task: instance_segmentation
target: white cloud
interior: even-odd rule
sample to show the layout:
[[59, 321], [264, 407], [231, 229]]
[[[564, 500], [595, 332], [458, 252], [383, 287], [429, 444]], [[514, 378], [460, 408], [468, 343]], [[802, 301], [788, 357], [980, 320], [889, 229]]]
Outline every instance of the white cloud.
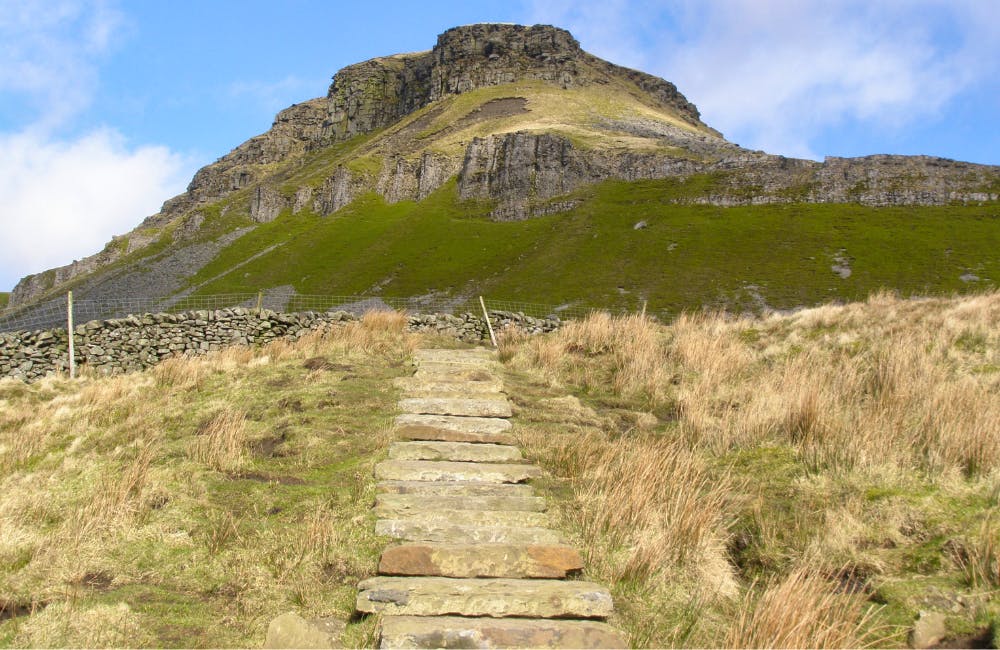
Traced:
[[5, 124], [0, 131], [0, 230], [3, 234], [3, 253], [0, 257], [0, 289], [10, 289], [19, 278], [98, 252], [111, 237], [136, 227], [143, 217], [155, 213], [165, 199], [183, 190], [191, 169], [190, 161], [162, 146], [132, 146], [114, 129], [93, 126], [74, 132], [73, 125], [91, 103], [99, 84], [100, 62], [114, 47], [126, 23], [121, 13], [110, 3], [99, 0], [64, 0], [60, 2], [22, 2], [18, 0], [0, 0], [0, 96], [24, 116], [20, 124]]
[[[644, 69], [673, 81], [700, 109], [706, 121], [742, 145], [788, 155], [816, 157], [809, 143], [825, 130], [856, 119], [879, 129], [897, 129], [937, 116], [960, 92], [994, 77], [1000, 68], [1000, 28], [994, 3], [955, 0], [804, 2], [797, 0], [679, 0], [670, 3], [637, 1], [626, 3], [589, 1], [553, 4], [540, 0], [535, 3], [531, 18], [567, 27], [595, 54]], [[601, 21], [588, 18], [590, 11], [614, 13]]]
[[0, 136], [0, 214], [4, 236], [4, 253], [0, 267], [0, 279], [12, 285], [17, 276], [63, 265], [100, 250], [113, 234], [121, 234], [136, 226], [143, 217], [157, 212], [163, 200], [183, 190], [189, 167], [186, 160], [163, 147], [128, 147], [121, 136], [110, 129], [95, 131], [72, 141], [54, 141], [32, 133]]
[[254, 81], [242, 81], [231, 83], [227, 88], [229, 97], [242, 102], [251, 101], [265, 111], [272, 114], [306, 98], [318, 97], [317, 88], [321, 94], [325, 93], [327, 82], [323, 80], [307, 80], [291, 75], [274, 82]]

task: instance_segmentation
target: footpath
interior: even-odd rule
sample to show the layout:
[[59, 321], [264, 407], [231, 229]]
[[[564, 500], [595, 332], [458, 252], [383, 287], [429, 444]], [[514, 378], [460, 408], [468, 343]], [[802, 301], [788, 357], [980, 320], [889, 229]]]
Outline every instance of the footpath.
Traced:
[[376, 532], [397, 540], [380, 555], [379, 576], [360, 582], [356, 610], [380, 615], [379, 642], [381, 648], [627, 648], [626, 636], [602, 621], [614, 610], [611, 595], [604, 586], [572, 578], [583, 568], [581, 557], [549, 523], [545, 501], [525, 482], [542, 475], [539, 467], [525, 462], [510, 432], [511, 409], [496, 371], [495, 353], [482, 349], [461, 350], [421, 350], [416, 352], [417, 372], [397, 381], [404, 394], [395, 426], [400, 439], [389, 448], [388, 459], [377, 465]]

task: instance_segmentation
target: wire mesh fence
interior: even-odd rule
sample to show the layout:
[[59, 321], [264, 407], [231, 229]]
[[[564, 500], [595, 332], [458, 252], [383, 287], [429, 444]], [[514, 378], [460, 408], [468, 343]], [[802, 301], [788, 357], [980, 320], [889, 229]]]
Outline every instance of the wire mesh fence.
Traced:
[[[154, 298], [139, 297], [119, 298], [80, 299], [73, 301], [73, 320], [75, 324], [149, 313], [228, 309], [238, 307], [286, 312], [324, 312], [343, 311], [360, 315], [372, 311], [403, 311], [411, 313], [480, 313], [482, 309], [478, 298], [438, 295], [411, 297], [310, 295], [286, 291], [265, 291], [256, 293], [240, 293]], [[68, 302], [66, 295], [45, 302], [8, 310], [0, 315], [0, 332], [49, 329], [67, 326]], [[507, 312], [537, 318], [580, 319], [596, 308], [571, 303], [556, 305], [492, 299], [483, 299], [490, 312]]]

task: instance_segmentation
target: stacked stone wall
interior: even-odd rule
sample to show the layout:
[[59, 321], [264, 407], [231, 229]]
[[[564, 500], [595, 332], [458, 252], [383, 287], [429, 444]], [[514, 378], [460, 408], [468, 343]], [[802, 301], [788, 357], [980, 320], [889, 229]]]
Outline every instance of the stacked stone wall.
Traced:
[[[280, 338], [295, 340], [313, 331], [339, 326], [360, 319], [357, 315], [344, 311], [326, 312], [281, 313], [240, 308], [217, 310], [203, 310], [172, 314], [147, 314], [107, 320], [93, 320], [75, 327], [74, 354], [76, 364], [111, 374], [143, 370], [169, 358], [202, 355], [234, 345], [261, 345]], [[11, 377], [30, 382], [50, 374], [68, 372], [68, 337], [65, 328], [0, 333], [0, 378]], [[489, 337], [484, 318], [471, 314], [429, 314], [408, 316], [408, 330], [416, 332], [434, 332], [468, 342], [479, 342]], [[554, 331], [561, 323], [556, 319], [537, 319], [519, 313], [491, 312], [491, 319], [495, 328], [517, 326], [530, 333]]]

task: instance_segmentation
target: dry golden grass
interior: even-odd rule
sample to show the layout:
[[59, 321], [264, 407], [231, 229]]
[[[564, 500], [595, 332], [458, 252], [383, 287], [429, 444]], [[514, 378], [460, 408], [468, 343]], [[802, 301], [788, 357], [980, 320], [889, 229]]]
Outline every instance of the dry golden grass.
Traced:
[[[30, 385], [0, 380], [0, 608], [14, 608], [14, 619], [0, 618], [0, 646], [63, 647], [162, 646], [166, 645], [259, 646], [269, 619], [291, 609], [310, 616], [349, 616], [351, 586], [374, 571], [376, 539], [366, 518], [373, 492], [371, 466], [387, 442], [394, 395], [390, 380], [423, 337], [405, 334], [405, 316], [379, 313], [358, 321], [255, 348], [231, 348], [201, 357], [172, 359], [146, 372], [106, 377], [85, 370], [77, 381], [52, 376]], [[370, 624], [349, 625], [347, 644], [371, 634]]]
[[[504, 331], [500, 341], [501, 359], [524, 379], [517, 386], [573, 393], [592, 406], [589, 422], [566, 409], [549, 414], [557, 400], [544, 399], [521, 406], [528, 421], [520, 431], [527, 452], [569, 485], [573, 504], [562, 512], [563, 520], [587, 548], [588, 572], [615, 585], [624, 623], [638, 645], [727, 645], [733, 647], [850, 647], [871, 643], [898, 643], [918, 608], [928, 580], [955, 591], [996, 589], [1000, 553], [995, 526], [978, 524], [996, 508], [1000, 446], [1000, 292], [967, 297], [905, 300], [881, 291], [865, 302], [751, 319], [716, 313], [684, 314], [666, 327], [639, 316], [614, 317], [598, 313], [542, 338]], [[654, 426], [626, 425], [623, 409], [655, 413]], [[993, 608], [963, 611], [966, 626], [983, 626]], [[884, 585], [889, 594], [885, 613], [867, 599]], [[851, 593], [842, 593], [842, 575], [850, 575]], [[548, 426], [561, 418], [568, 426]]]
[[826, 578], [805, 568], [796, 568], [787, 576], [773, 581], [758, 595], [752, 591], [743, 599], [731, 621], [724, 644], [728, 648], [859, 648], [869, 646], [874, 640], [867, 629], [868, 617], [864, 614], [865, 600], [863, 595], [833, 593]]
[[205, 424], [191, 443], [188, 452], [192, 459], [222, 472], [235, 472], [244, 468], [248, 458], [247, 442], [248, 442], [246, 417], [244, 413], [230, 409], [224, 409]]

